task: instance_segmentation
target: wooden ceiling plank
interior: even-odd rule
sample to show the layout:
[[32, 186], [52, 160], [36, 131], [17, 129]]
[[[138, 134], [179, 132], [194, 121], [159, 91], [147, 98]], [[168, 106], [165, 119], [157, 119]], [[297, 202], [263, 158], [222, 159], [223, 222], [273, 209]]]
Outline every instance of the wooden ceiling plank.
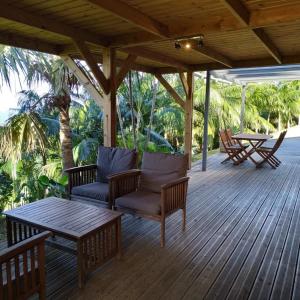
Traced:
[[91, 33], [89, 31], [78, 28], [73, 27], [55, 20], [52, 20], [46, 17], [37, 15], [18, 8], [13, 6], [6, 3], [1, 3], [0, 18], [2, 18], [33, 27], [65, 36], [72, 38], [80, 39], [97, 45], [106, 46], [107, 44], [104, 37]]
[[255, 35], [269, 53], [276, 61], [276, 62], [280, 64], [282, 63], [281, 56], [281, 55], [271, 39], [268, 36], [262, 28], [254, 29], [250, 28], [249, 26], [250, 18], [250, 14], [247, 9], [240, 0], [222, 0], [222, 2], [231, 12], [239, 21], [241, 24], [249, 28], [254, 35]]
[[163, 64], [175, 67], [180, 70], [184, 70], [185, 71], [189, 70], [189, 65], [176, 59], [157, 52], [140, 47], [132, 47], [128, 48], [122, 49], [122, 51], [142, 57], [155, 61], [159, 62]]
[[[276, 26], [280, 24], [284, 24], [297, 21], [300, 21], [300, 4], [288, 4], [278, 7], [273, 7], [256, 10], [246, 14], [245, 7], [239, 9], [239, 16], [235, 11], [236, 21], [231, 16], [217, 17], [213, 19], [210, 17], [197, 20], [186, 25], [176, 23], [168, 25], [169, 31], [169, 37], [173, 39], [180, 38], [186, 36], [193, 36], [201, 34], [208, 34], [216, 32], [235, 31], [246, 27], [246, 25], [253, 29], [258, 28]], [[159, 40], [157, 36], [147, 32], [143, 31], [119, 35], [109, 38], [109, 44], [114, 47], [124, 47], [134, 45], [142, 45], [157, 41]], [[232, 11], [232, 7], [227, 2], [223, 0], [223, 4], [227, 3], [227, 7]]]
[[105, 94], [109, 94], [109, 82], [101, 70], [95, 59], [89, 49], [87, 45], [82, 41], [74, 40], [74, 42], [79, 51], [81, 55], [85, 60], [92, 72], [102, 88]]
[[121, 1], [117, 0], [90, 0], [88, 1], [104, 9], [128, 22], [133, 24], [146, 31], [154, 34], [161, 37], [166, 37], [169, 35], [167, 26], [150, 17], [139, 10]]
[[169, 94], [173, 97], [176, 103], [180, 105], [183, 110], [185, 110], [185, 102], [178, 94], [175, 90], [165, 79], [161, 74], [157, 73], [156, 72], [155, 76], [158, 80], [165, 88]]
[[132, 63], [136, 60], [137, 56], [132, 54], [129, 54], [127, 58], [123, 62], [119, 71], [117, 75], [116, 82], [116, 88], [118, 88], [121, 84], [126, 76], [126, 75], [131, 68], [132, 67]]
[[250, 17], [249, 24], [252, 28], [265, 27], [289, 23], [294, 22], [300, 20], [300, 4], [287, 4], [282, 6], [276, 7], [267, 8], [267, 9], [256, 10], [252, 12]]

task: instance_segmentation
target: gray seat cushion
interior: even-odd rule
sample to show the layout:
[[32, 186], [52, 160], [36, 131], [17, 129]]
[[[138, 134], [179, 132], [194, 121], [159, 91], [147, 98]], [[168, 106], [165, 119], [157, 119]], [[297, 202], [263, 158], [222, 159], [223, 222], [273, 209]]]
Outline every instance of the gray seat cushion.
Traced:
[[172, 181], [186, 176], [188, 164], [188, 155], [176, 155], [161, 153], [152, 153], [144, 152], [142, 162], [141, 171], [141, 189], [147, 190], [158, 193], [161, 191], [161, 185], [168, 183]]
[[77, 196], [94, 199], [102, 201], [108, 202], [109, 189], [109, 185], [105, 183], [98, 182], [94, 182], [94, 183], [73, 187], [71, 192], [73, 196]]
[[100, 146], [98, 150], [97, 167], [98, 165], [97, 172], [97, 181], [107, 183], [108, 181], [107, 176], [113, 174], [120, 172], [125, 171], [136, 168], [136, 164], [137, 154], [135, 150], [131, 150], [122, 148], [116, 148]]
[[143, 190], [138, 190], [140, 191], [133, 192], [125, 195], [116, 199], [115, 203], [117, 207], [126, 208], [137, 211], [142, 212], [149, 214], [155, 215], [159, 215], [161, 211], [160, 200], [160, 194], [147, 191]]

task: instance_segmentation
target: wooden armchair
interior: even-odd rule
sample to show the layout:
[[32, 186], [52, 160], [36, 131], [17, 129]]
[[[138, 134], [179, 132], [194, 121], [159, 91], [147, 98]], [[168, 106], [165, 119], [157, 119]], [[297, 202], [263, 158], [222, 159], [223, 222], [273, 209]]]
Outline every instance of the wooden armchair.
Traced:
[[137, 162], [137, 153], [135, 150], [131, 150], [120, 148], [113, 148], [100, 146], [98, 152], [97, 164], [78, 167], [65, 170], [69, 177], [68, 184], [68, 192], [70, 200], [75, 200], [83, 202], [90, 203], [110, 208], [112, 207], [111, 196], [111, 190], [110, 183], [108, 179], [108, 175], [114, 174], [136, 168]]
[[47, 231], [31, 237], [0, 252], [0, 299], [6, 299], [10, 300], [15, 299], [26, 299], [35, 294], [39, 294], [39, 299], [46, 299], [45, 288], [45, 254], [44, 245], [45, 239], [52, 234], [48, 231]]
[[189, 178], [186, 177], [188, 162], [187, 156], [158, 153], [149, 153], [145, 152], [143, 156], [141, 170], [132, 170], [116, 175], [108, 176], [111, 183], [113, 204], [114, 208], [123, 212], [137, 215], [146, 218], [161, 222], [161, 247], [165, 246], [165, 218], [179, 210], [182, 210], [183, 216], [183, 222], [182, 229], [185, 230], [186, 218], [186, 198]]

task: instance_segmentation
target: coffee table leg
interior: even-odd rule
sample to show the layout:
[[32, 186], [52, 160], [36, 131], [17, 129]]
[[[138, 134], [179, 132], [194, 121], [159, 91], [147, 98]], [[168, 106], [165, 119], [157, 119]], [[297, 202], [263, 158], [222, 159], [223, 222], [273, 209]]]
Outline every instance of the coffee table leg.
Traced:
[[12, 246], [12, 224], [11, 220], [7, 217], [6, 218], [6, 222], [7, 238], [7, 243], [8, 247]]
[[85, 283], [85, 275], [84, 264], [83, 251], [83, 247], [82, 242], [80, 239], [77, 243], [77, 256], [78, 274], [78, 284], [79, 288], [83, 288]]

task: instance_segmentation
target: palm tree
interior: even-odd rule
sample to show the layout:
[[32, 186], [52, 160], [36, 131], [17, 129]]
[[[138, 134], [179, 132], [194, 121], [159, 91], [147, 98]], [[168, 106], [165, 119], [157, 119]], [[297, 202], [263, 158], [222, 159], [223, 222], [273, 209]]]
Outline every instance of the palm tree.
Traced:
[[20, 73], [26, 74], [26, 68], [28, 64], [28, 53], [25, 51], [21, 49], [7, 46], [3, 45], [0, 44], [0, 81], [1, 79], [0, 89], [5, 84], [9, 86], [10, 88], [11, 84], [11, 79], [13, 75], [17, 75], [17, 78], [20, 79], [19, 77]]
[[[32, 53], [31, 56], [32, 63], [28, 66], [27, 75], [27, 79], [29, 86], [33, 83], [47, 82], [49, 85], [49, 92], [42, 97], [40, 101], [44, 101], [50, 108], [56, 108], [59, 112], [60, 134], [61, 149], [63, 165], [63, 169], [72, 168], [74, 164], [72, 141], [69, 112], [71, 104], [71, 95], [75, 94], [78, 95], [78, 90], [79, 84], [75, 76], [69, 73], [68, 69], [64, 64], [62, 60], [54, 57], [38, 53]], [[39, 101], [31, 107], [34, 109], [38, 105]]]

